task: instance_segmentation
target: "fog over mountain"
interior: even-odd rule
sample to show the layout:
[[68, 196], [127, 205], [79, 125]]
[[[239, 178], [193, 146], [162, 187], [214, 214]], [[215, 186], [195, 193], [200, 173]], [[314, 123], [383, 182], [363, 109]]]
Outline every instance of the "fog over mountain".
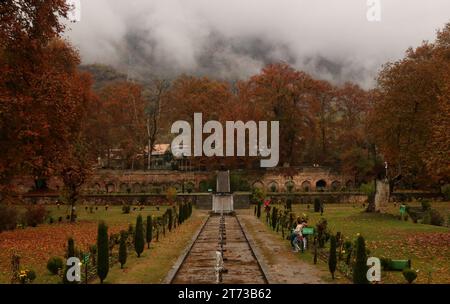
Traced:
[[136, 78], [149, 77], [153, 75], [170, 77], [183, 73], [210, 76], [225, 79], [243, 79], [258, 72], [267, 63], [284, 61], [319, 78], [330, 80], [334, 83], [349, 81], [357, 82], [366, 88], [373, 86], [375, 76], [383, 63], [401, 58], [408, 47], [418, 45], [424, 40], [433, 40], [436, 31], [450, 21], [450, 0], [381, 0], [381, 22], [369, 22], [366, 17], [369, 8], [365, 0], [81, 0], [81, 21], [70, 25], [67, 36], [80, 51], [84, 63], [100, 63], [112, 65]]

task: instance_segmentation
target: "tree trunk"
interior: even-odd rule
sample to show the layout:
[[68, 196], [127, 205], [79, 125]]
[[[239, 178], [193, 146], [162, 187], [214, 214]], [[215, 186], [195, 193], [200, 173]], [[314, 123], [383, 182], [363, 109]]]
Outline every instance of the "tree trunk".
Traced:
[[375, 179], [374, 182], [375, 186], [374, 189], [374, 193], [371, 193], [368, 198], [368, 205], [366, 209], [366, 213], [367, 212], [371, 213], [376, 211], [375, 201], [375, 197], [377, 190], [377, 184]]
[[73, 223], [75, 222], [75, 211], [74, 211], [76, 200], [73, 198], [71, 198], [71, 207], [70, 222]]
[[317, 264], [318, 250], [318, 244], [317, 237], [314, 237], [314, 256], [313, 260], [314, 264]]
[[151, 163], [151, 158], [154, 144], [156, 139], [157, 133], [158, 124], [157, 119], [159, 112], [157, 113], [153, 113], [153, 118], [149, 115], [147, 119], [147, 129], [148, 149], [147, 169], [150, 170], [152, 166]]
[[147, 168], [149, 170], [151, 170], [151, 158], [152, 150], [153, 146], [152, 148], [152, 143], [150, 139], [148, 141], [148, 151]]
[[110, 166], [110, 157], [111, 159], [110, 153], [111, 149], [109, 148], [108, 147], [107, 158], [107, 167], [109, 170]]

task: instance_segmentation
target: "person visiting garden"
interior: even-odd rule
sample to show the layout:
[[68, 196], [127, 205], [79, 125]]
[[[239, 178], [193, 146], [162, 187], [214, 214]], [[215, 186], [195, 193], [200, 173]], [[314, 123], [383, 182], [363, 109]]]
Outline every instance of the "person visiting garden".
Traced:
[[298, 218], [296, 222], [297, 222], [296, 228], [295, 228], [291, 237], [292, 237], [293, 251], [295, 252], [299, 252], [301, 249], [303, 252], [303, 245], [302, 248], [300, 248], [299, 243], [304, 241], [303, 240], [302, 230], [304, 226], [304, 221], [300, 220], [300, 218]]
[[264, 201], [264, 206], [266, 214], [266, 219], [267, 223], [269, 223], [270, 215], [271, 205], [270, 207], [271, 201], [272, 200], [268, 199]]
[[264, 201], [264, 207], [266, 212], [270, 212], [271, 206], [270, 208], [271, 201], [272, 200], [268, 199]]
[[290, 228], [291, 230], [290, 238], [290, 242], [292, 247], [293, 252], [298, 252], [298, 250], [296, 250], [295, 243], [296, 236], [297, 236], [295, 232], [297, 226], [299, 221], [299, 218], [297, 218], [297, 219]]
[[303, 253], [305, 249], [306, 251], [307, 245], [307, 244], [308, 238], [307, 240], [308, 235], [304, 235], [303, 233], [303, 229], [308, 226], [307, 219], [305, 216], [303, 219], [302, 217], [301, 239], [303, 245], [302, 250]]

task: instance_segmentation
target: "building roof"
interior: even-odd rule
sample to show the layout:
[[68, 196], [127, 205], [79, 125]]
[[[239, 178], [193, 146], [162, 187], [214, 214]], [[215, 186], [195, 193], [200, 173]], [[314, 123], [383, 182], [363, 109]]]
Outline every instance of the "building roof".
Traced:
[[[170, 151], [170, 144], [155, 144], [153, 147], [152, 155], [156, 156], [159, 155], [163, 155], [167, 152]], [[146, 154], [147, 152], [148, 154], [148, 146], [146, 146], [144, 150]]]
[[152, 155], [163, 155], [170, 150], [170, 144], [155, 144], [153, 148]]

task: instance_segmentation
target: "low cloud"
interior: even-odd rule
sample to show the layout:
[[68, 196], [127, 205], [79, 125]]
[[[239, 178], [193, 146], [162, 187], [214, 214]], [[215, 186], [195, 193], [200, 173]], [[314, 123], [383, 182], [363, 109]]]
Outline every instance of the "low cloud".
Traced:
[[381, 0], [382, 9], [381, 22], [367, 22], [366, 15], [368, 8], [366, 0], [126, 0], [81, 0], [81, 21], [70, 26], [67, 36], [80, 51], [84, 63], [99, 63], [110, 64], [136, 77], [147, 77], [153, 75], [171, 77], [181, 73], [211, 76], [224, 79], [245, 78], [256, 73], [268, 62], [285, 61], [320, 78], [339, 83], [352, 80], [367, 88], [373, 86], [377, 71], [383, 63], [401, 58], [408, 47], [418, 45], [424, 40], [433, 40], [436, 31], [450, 21], [450, 0], [425, 1], [421, 0]]

